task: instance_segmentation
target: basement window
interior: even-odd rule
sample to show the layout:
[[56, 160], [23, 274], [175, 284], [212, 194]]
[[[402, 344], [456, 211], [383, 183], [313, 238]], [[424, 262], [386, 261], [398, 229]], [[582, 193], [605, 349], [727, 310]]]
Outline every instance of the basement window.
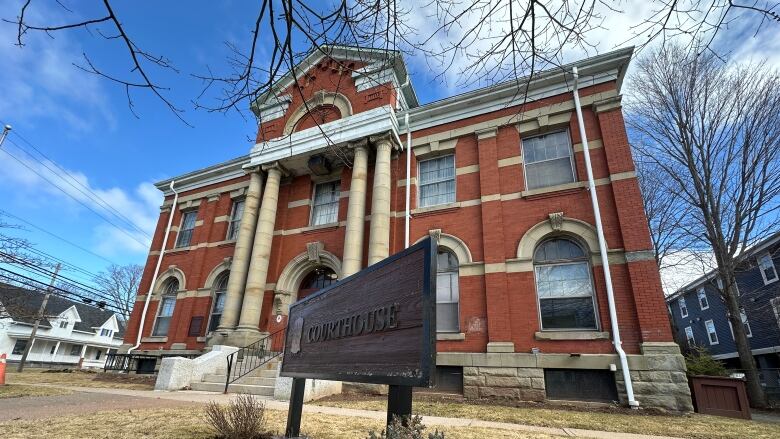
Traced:
[[566, 369], [544, 369], [546, 395], [548, 399], [583, 401], [600, 402], [613, 402], [619, 400], [614, 373], [608, 370]]

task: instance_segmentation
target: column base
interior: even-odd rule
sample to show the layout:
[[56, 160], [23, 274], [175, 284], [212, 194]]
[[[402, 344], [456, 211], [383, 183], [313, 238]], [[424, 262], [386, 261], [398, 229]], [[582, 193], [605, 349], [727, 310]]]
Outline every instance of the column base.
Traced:
[[239, 327], [227, 336], [222, 344], [241, 348], [253, 343], [267, 336], [268, 332], [262, 332], [255, 328], [241, 328]]
[[228, 345], [227, 340], [229, 336], [235, 329], [218, 329], [210, 333], [206, 337], [206, 346], [210, 348], [211, 347], [217, 345]]

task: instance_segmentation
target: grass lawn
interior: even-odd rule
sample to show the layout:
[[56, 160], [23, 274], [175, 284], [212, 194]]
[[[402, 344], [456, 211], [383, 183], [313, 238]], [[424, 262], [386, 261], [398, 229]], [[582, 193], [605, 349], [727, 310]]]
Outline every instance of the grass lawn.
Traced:
[[[548, 406], [512, 406], [481, 404], [470, 404], [416, 393], [412, 407], [415, 414], [423, 415], [475, 419], [549, 427], [574, 428], [655, 435], [709, 439], [713, 438], [736, 438], [771, 439], [780, 438], [780, 424], [775, 424], [695, 414], [677, 415], [664, 415], [649, 413], [645, 411], [632, 412], [622, 408], [606, 408], [587, 410], [577, 410], [567, 407], [556, 408]], [[340, 395], [313, 402], [313, 404], [355, 409], [386, 411], [386, 397], [376, 397], [352, 395]]]
[[49, 396], [64, 395], [72, 393], [72, 392], [66, 389], [24, 385], [20, 385], [8, 384], [0, 387], [0, 399], [21, 397], [34, 396]]
[[6, 382], [12, 384], [16, 383], [25, 384], [56, 384], [68, 386], [83, 387], [117, 388], [122, 389], [145, 390], [152, 390], [154, 387], [154, 377], [117, 374], [112, 374], [100, 372], [72, 371], [63, 372], [40, 369], [27, 369], [21, 373], [8, 371], [6, 378]]
[[[21, 439], [48, 437], [55, 437], [61, 439], [104, 438], [120, 439], [124, 438], [213, 439], [216, 435], [205, 422], [202, 409], [181, 409], [112, 411], [80, 416], [68, 416], [48, 419], [44, 422], [38, 421], [13, 421], [0, 423], [0, 429], [4, 438]], [[383, 426], [381, 422], [368, 419], [343, 417], [304, 413], [302, 423], [302, 432], [314, 439], [325, 439], [366, 438], [371, 429], [380, 430]], [[447, 439], [559, 439], [561, 437], [534, 433], [467, 428], [443, 429]], [[268, 422], [268, 430], [283, 433], [286, 421], [287, 412], [269, 410], [266, 415]]]

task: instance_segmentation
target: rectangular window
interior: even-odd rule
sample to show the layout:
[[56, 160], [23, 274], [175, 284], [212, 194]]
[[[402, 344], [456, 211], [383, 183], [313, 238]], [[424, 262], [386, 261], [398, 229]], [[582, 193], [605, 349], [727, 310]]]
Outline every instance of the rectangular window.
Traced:
[[456, 201], [455, 187], [455, 166], [454, 155], [449, 155], [419, 162], [419, 207], [426, 207], [444, 204], [453, 203]]
[[211, 317], [209, 324], [209, 331], [215, 331], [219, 326], [221, 320], [221, 316], [224, 309], [226, 296], [226, 292], [222, 291], [215, 292], [213, 307]]
[[197, 216], [197, 211], [188, 211], [183, 214], [183, 216], [180, 229], [178, 233], [176, 244], [176, 248], [188, 247], [190, 245], [194, 229]]
[[695, 345], [695, 341], [693, 332], [692, 328], [689, 326], [684, 328], [688, 346], [693, 346]]
[[597, 329], [592, 283], [590, 275], [590, 269], [587, 262], [578, 262], [536, 266], [536, 276], [542, 327], [545, 330], [587, 329]]
[[315, 226], [336, 223], [338, 216], [339, 199], [340, 193], [340, 181], [315, 184], [314, 199], [312, 203], [312, 208], [311, 225]]
[[12, 353], [14, 355], [22, 355], [27, 345], [28, 340], [24, 340], [20, 339], [18, 340], [17, 340], [13, 348]]
[[155, 322], [155, 326], [152, 335], [155, 336], [167, 336], [171, 318], [173, 314], [175, 306], [176, 298], [175, 296], [164, 296], [160, 302], [158, 315]]
[[72, 345], [71, 348], [70, 352], [70, 356], [79, 356], [81, 355], [82, 345]]
[[710, 345], [717, 345], [719, 342], [717, 334], [713, 320], [709, 320], [705, 321], [705, 327], [707, 331], [708, 336]]
[[99, 350], [96, 350], [95, 360], [99, 360], [101, 356], [102, 352], [102, 351], [98, 349]]
[[522, 144], [525, 167], [526, 189], [528, 190], [575, 182], [573, 156], [568, 131], [561, 131], [544, 135], [526, 138], [522, 140]]
[[109, 329], [104, 328], [102, 329], [101, 330], [101, 334], [99, 335], [104, 336], [111, 337], [113, 332], [113, 331]]
[[238, 200], [233, 203], [228, 231], [227, 240], [233, 240], [237, 239], [238, 233], [240, 226], [241, 219], [243, 215], [244, 210], [245, 202], [244, 200]]
[[769, 284], [774, 282], [778, 280], [778, 275], [772, 259], [769, 254], [765, 254], [758, 257], [758, 264], [765, 284]]
[[64, 320], [60, 322], [59, 327], [63, 329], [67, 328], [69, 324], [70, 323], [66, 320]]
[[752, 337], [752, 333], [750, 325], [746, 314], [744, 310], [740, 310], [740, 314], [741, 320], [744, 326], [744, 329], [748, 338]]
[[50, 355], [54, 355], [56, 351], [57, 347], [56, 343], [55, 345], [52, 346], [50, 350]]
[[780, 327], [780, 297], [777, 297], [770, 300], [770, 303], [772, 307], [776, 320], [777, 323]]
[[700, 307], [701, 310], [705, 310], [709, 308], [708, 300], [707, 297], [706, 292], [704, 287], [700, 287], [697, 291], [698, 299]]
[[686, 303], [685, 298], [681, 296], [678, 300], [678, 304], [680, 309], [681, 317], [684, 318], [688, 316], [688, 311]]

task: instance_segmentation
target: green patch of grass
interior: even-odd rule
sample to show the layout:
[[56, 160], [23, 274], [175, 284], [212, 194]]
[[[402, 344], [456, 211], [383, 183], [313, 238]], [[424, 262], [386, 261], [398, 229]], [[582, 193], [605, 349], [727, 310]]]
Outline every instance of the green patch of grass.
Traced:
[[27, 385], [20, 385], [8, 384], [0, 387], [0, 399], [10, 398], [25, 397], [52, 396], [71, 394], [72, 392], [66, 389], [48, 387]]
[[[564, 408], [548, 407], [520, 407], [438, 400], [422, 395], [415, 395], [413, 406], [414, 413], [422, 415], [473, 419], [557, 428], [570, 428], [702, 439], [748, 438], [755, 439], [774, 439], [780, 437], [780, 424], [775, 424], [696, 414], [667, 415], [653, 414], [643, 410], [635, 412], [620, 408], [591, 410], [568, 407]], [[386, 398], [351, 395], [333, 397], [318, 401], [313, 404], [355, 409], [386, 411]]]

